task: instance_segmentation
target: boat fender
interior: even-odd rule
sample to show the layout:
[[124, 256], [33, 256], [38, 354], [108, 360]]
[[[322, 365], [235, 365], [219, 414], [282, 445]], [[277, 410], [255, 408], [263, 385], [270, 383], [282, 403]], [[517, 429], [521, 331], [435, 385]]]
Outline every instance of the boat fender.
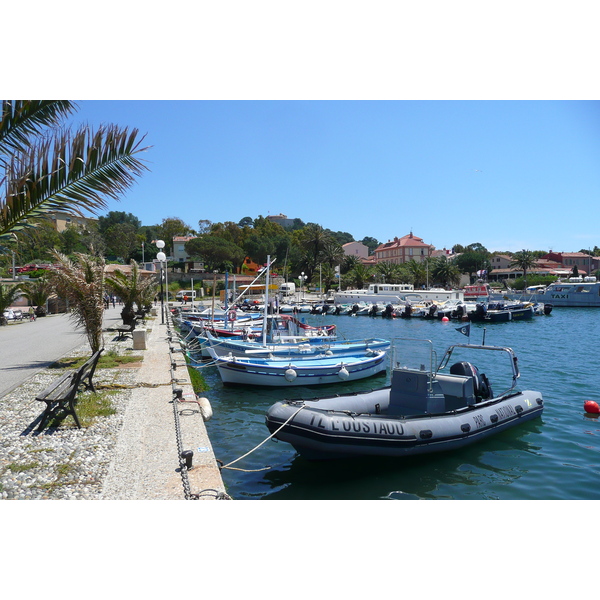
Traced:
[[349, 376], [349, 373], [347, 369], [342, 365], [342, 366], [339, 371], [338, 374], [341, 380], [347, 380]]
[[290, 367], [286, 370], [284, 374], [284, 378], [289, 382], [291, 382], [295, 380], [297, 376], [297, 374], [295, 370]]
[[325, 352], [325, 356], [332, 356], [333, 354], [334, 353], [330, 350], [328, 350]]
[[198, 397], [197, 399], [203, 419], [206, 423], [213, 415], [212, 408], [208, 399], [204, 397]]
[[596, 414], [600, 414], [600, 407], [597, 402], [588, 400], [584, 404], [584, 409], [587, 413]]

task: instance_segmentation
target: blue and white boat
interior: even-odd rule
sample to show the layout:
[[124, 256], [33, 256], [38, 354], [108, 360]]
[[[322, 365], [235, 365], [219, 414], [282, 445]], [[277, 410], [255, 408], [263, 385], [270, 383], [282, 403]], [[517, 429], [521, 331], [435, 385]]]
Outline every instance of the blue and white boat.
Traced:
[[224, 384], [278, 387], [311, 386], [359, 380], [385, 372], [387, 364], [385, 350], [370, 350], [345, 356], [335, 356], [305, 357], [298, 355], [293, 357], [255, 358], [235, 356], [231, 354], [226, 356], [218, 356], [210, 346], [208, 350], [212, 357]]

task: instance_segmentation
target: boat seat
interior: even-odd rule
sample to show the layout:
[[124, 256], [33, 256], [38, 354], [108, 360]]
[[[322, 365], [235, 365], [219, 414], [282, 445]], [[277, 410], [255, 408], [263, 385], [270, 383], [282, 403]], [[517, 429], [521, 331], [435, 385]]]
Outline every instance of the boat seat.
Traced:
[[454, 410], [468, 406], [476, 403], [476, 399], [473, 382], [473, 377], [469, 376], [451, 375], [438, 373], [436, 379], [446, 399], [446, 410]]

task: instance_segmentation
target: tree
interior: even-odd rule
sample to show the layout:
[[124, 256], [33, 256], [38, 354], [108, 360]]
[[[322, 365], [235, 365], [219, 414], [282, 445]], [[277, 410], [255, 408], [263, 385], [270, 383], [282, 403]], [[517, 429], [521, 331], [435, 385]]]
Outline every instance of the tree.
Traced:
[[120, 298], [124, 305], [121, 314], [122, 319], [125, 324], [132, 324], [136, 317], [136, 312], [133, 307], [136, 305], [138, 313], [143, 310], [148, 306], [148, 299], [155, 297], [158, 290], [158, 284], [154, 278], [146, 277], [141, 276], [138, 263], [134, 260], [130, 260], [130, 265], [131, 269], [128, 273], [118, 269], [113, 274], [106, 277], [105, 285], [109, 288]]
[[489, 253], [486, 251], [480, 251], [467, 250], [452, 260], [460, 271], [462, 273], [468, 273], [470, 277], [479, 270], [485, 269], [490, 270]]
[[104, 237], [106, 244], [106, 250], [108, 254], [127, 262], [139, 244], [138, 236], [133, 225], [129, 223], [115, 223], [108, 227], [104, 232]]
[[446, 256], [441, 256], [432, 260], [430, 264], [430, 276], [432, 277], [433, 281], [445, 287], [452, 287], [459, 284], [461, 273], [457, 266], [448, 260]]
[[513, 259], [510, 264], [511, 267], [516, 267], [523, 270], [523, 278], [525, 281], [525, 286], [527, 279], [527, 271], [534, 267], [536, 263], [536, 259], [534, 255], [531, 251], [524, 249], [520, 251], [513, 254]]
[[103, 347], [103, 338], [102, 329], [104, 310], [104, 269], [105, 263], [103, 258], [80, 253], [75, 255], [74, 260], [54, 250], [54, 258], [60, 267], [51, 273], [50, 280], [59, 295], [68, 301], [72, 316], [77, 326], [84, 328], [93, 354]]
[[361, 240], [361, 243], [368, 247], [368, 251], [369, 249], [369, 254], [372, 254], [376, 248], [380, 245], [379, 241], [372, 237], [366, 237]]
[[98, 219], [98, 229], [103, 234], [111, 227], [115, 225], [127, 224], [132, 226], [135, 231], [139, 230], [142, 224], [139, 218], [131, 213], [127, 213], [123, 211], [109, 211], [106, 216], [100, 216]]
[[5, 325], [7, 322], [3, 314], [6, 309], [10, 307], [19, 296], [20, 294], [20, 286], [17, 284], [9, 284], [5, 285], [0, 285], [0, 325]]
[[220, 269], [224, 263], [230, 262], [236, 268], [241, 268], [245, 258], [246, 254], [244, 250], [238, 246], [218, 236], [214, 236], [209, 234], [205, 234], [191, 240], [185, 244], [185, 249], [188, 255], [195, 258], [201, 258], [204, 262], [206, 267], [210, 270]]
[[47, 276], [43, 276], [31, 282], [24, 283], [22, 287], [24, 296], [28, 299], [31, 305], [36, 307], [35, 312], [36, 316], [41, 317], [46, 316], [46, 303], [53, 291], [52, 286]]
[[108, 199], [118, 199], [147, 168], [137, 155], [146, 150], [141, 145], [137, 129], [130, 130], [113, 125], [102, 125], [95, 131], [85, 125], [72, 132], [71, 128], [57, 129], [64, 119], [75, 110], [75, 105], [68, 101], [42, 100], [6, 100], [2, 102], [0, 122], [0, 171], [4, 171], [4, 176], [0, 176], [0, 182], [4, 195], [0, 195], [0, 242], [14, 237], [27, 228], [36, 226], [32, 219], [54, 210], [68, 210], [81, 215], [83, 210], [94, 213], [105, 208]]

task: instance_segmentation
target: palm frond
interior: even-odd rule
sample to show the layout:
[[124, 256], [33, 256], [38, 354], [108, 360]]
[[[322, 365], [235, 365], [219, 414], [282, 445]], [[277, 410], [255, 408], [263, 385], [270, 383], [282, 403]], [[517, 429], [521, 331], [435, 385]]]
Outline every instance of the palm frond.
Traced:
[[83, 210], [95, 213], [107, 207], [107, 198], [118, 199], [148, 167], [136, 155], [148, 149], [140, 146], [145, 136], [138, 139], [138, 130], [122, 129], [115, 125], [102, 126], [95, 132], [85, 125], [73, 135], [68, 131], [50, 138], [38, 140], [28, 151], [13, 156], [7, 168], [6, 197], [4, 204], [0, 198], [0, 240], [11, 232], [18, 231], [28, 226], [28, 219], [42, 215], [48, 211], [66, 209], [81, 215]]
[[4, 100], [2, 103], [0, 119], [0, 164], [4, 161], [2, 154], [10, 156], [15, 153], [26, 152], [30, 144], [31, 137], [41, 135], [46, 128], [58, 126], [63, 118], [75, 110], [75, 106], [71, 101], [57, 100]]

